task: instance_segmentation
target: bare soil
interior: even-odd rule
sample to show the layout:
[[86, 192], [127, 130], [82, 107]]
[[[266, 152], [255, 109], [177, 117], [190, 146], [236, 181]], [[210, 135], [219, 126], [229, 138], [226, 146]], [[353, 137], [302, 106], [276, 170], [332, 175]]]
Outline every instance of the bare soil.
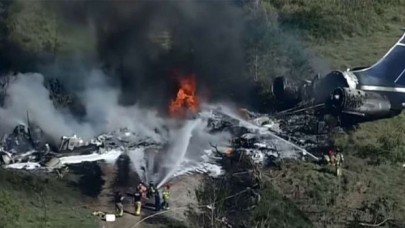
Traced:
[[[150, 227], [154, 228], [159, 227], [166, 227], [165, 224], [178, 221], [185, 225], [189, 225], [187, 219], [187, 212], [196, 208], [198, 203], [195, 191], [200, 185], [202, 179], [202, 175], [190, 175], [175, 178], [170, 181], [171, 188], [170, 203], [170, 210], [166, 211], [161, 211], [156, 216], [150, 216], [158, 212], [153, 211], [153, 200], [147, 200], [143, 202], [143, 206], [140, 217], [134, 214], [135, 210], [131, 197], [127, 195], [124, 201], [124, 217], [117, 217], [115, 222], [106, 222], [100, 216], [100, 228], [121, 228]], [[115, 206], [113, 201], [114, 191], [120, 191], [125, 195], [128, 193], [133, 193], [139, 181], [138, 175], [134, 172], [130, 170], [123, 170], [122, 166], [100, 163], [100, 167], [103, 181], [99, 194], [94, 197], [87, 197], [85, 204], [87, 208], [93, 211], [100, 211], [113, 214], [115, 213]], [[145, 219], [142, 223], [137, 224], [141, 219]]]

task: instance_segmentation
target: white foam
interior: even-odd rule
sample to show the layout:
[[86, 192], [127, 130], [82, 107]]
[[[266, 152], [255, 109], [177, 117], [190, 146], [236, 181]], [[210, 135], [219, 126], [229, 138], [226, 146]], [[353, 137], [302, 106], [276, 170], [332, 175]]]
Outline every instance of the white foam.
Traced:
[[91, 162], [101, 160], [103, 160], [109, 163], [114, 163], [117, 159], [122, 153], [122, 151], [120, 150], [116, 150], [114, 149], [101, 154], [99, 153], [95, 153], [87, 155], [82, 155], [68, 156], [59, 158], [61, 163], [64, 164], [75, 164], [85, 162]]
[[195, 163], [197, 164], [185, 167], [182, 166], [181, 168], [176, 171], [172, 177], [180, 176], [189, 174], [198, 173], [203, 173], [213, 177], [217, 177], [223, 175], [225, 171], [223, 170], [221, 166], [215, 164], [207, 163]]
[[19, 169], [32, 170], [40, 168], [42, 166], [38, 163], [32, 162], [25, 162], [23, 163], [17, 163], [6, 165], [5, 168], [15, 169]]

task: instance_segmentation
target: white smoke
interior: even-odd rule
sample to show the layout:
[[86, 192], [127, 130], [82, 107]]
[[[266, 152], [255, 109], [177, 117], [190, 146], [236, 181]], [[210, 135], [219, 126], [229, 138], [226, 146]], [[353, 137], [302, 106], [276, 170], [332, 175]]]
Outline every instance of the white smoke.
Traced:
[[56, 137], [60, 137], [63, 135], [71, 135], [78, 132], [84, 135], [89, 135], [90, 127], [86, 123], [80, 124], [74, 120], [71, 115], [55, 109], [55, 108], [52, 102], [49, 98], [49, 91], [43, 86], [44, 79], [42, 75], [37, 73], [28, 73], [26, 74], [19, 74], [12, 78], [13, 79], [8, 86], [4, 107], [0, 109], [1, 125], [4, 130], [9, 131], [17, 124], [27, 123], [27, 113], [29, 113], [30, 120], [34, 122], [38, 125], [48, 134]]
[[113, 131], [122, 128], [127, 128], [132, 131], [154, 138], [156, 140], [160, 140], [160, 136], [154, 131], [165, 124], [165, 119], [158, 117], [158, 113], [154, 110], [147, 109], [138, 107], [137, 105], [131, 106], [123, 106], [119, 105], [119, 90], [109, 85], [105, 75], [100, 71], [92, 71], [86, 85], [86, 87], [80, 99], [83, 101], [87, 111], [87, 116], [86, 121], [90, 123], [96, 134], [103, 132]]
[[49, 92], [44, 86], [44, 79], [43, 75], [36, 73], [19, 74], [15, 76], [8, 86], [5, 101], [5, 105], [0, 110], [0, 124], [4, 133], [9, 132], [16, 124], [27, 123], [27, 112], [29, 115], [30, 121], [34, 122], [48, 135], [57, 140], [62, 136], [69, 136], [75, 134], [81, 137], [88, 139], [105, 132], [111, 131], [125, 127], [131, 130], [144, 134], [155, 139], [160, 136], [153, 130], [163, 124], [164, 120], [158, 117], [155, 111], [140, 108], [136, 106], [125, 107], [118, 104], [118, 98], [119, 90], [109, 85], [105, 75], [101, 71], [92, 70], [85, 84], [85, 89], [79, 96], [84, 104], [87, 114], [85, 120], [80, 122], [69, 113], [63, 110], [57, 110], [49, 96]]
[[[206, 123], [203, 116], [193, 120], [182, 123], [175, 121], [159, 117], [156, 110], [149, 110], [136, 105], [130, 106], [123, 106], [119, 104], [119, 89], [114, 87], [105, 74], [99, 70], [94, 70], [89, 72], [84, 83], [83, 90], [78, 95], [86, 110], [86, 117], [80, 121], [74, 117], [67, 111], [56, 109], [49, 95], [49, 91], [44, 87], [44, 76], [38, 73], [17, 74], [13, 77], [7, 88], [7, 94], [4, 107], [0, 108], [0, 124], [4, 133], [8, 133], [18, 124], [27, 124], [27, 111], [31, 122], [37, 125], [57, 142], [61, 136], [70, 136], [74, 134], [85, 139], [89, 139], [101, 134], [125, 128], [140, 135], [153, 138], [157, 142], [169, 144], [161, 150], [138, 148], [126, 152], [131, 160], [133, 170], [137, 172], [143, 180], [151, 180], [162, 184], [169, 180], [181, 168], [189, 168], [202, 161], [202, 156], [211, 143], [215, 144], [226, 141], [230, 136], [224, 133], [213, 135], [207, 132]], [[169, 127], [169, 139], [164, 135], [160, 135], [156, 129], [161, 129], [163, 125]], [[191, 164], [183, 164], [187, 161]]]

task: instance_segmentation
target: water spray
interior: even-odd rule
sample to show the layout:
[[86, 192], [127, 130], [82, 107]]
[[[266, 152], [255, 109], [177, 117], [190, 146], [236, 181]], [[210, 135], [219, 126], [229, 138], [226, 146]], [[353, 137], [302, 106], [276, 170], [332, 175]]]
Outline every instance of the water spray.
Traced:
[[158, 183], [157, 187], [159, 188], [169, 180], [177, 170], [183, 161], [187, 151], [192, 135], [193, 130], [202, 122], [200, 118], [195, 120], [188, 120], [185, 124], [173, 138], [173, 142], [171, 147], [169, 149], [168, 157], [163, 165], [168, 170], [166, 174]]

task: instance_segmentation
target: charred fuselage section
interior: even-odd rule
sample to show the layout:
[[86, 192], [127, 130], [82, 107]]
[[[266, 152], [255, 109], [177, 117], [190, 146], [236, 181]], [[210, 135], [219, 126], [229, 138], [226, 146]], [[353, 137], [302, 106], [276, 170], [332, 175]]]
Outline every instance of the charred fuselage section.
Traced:
[[404, 60], [405, 56], [405, 33], [397, 42], [381, 59], [371, 66], [367, 67], [359, 67], [342, 71], [333, 71], [323, 77], [317, 76], [311, 80], [307, 80], [298, 82], [284, 77], [278, 77], [274, 80], [272, 89], [274, 96], [277, 100], [282, 114], [296, 114], [299, 112], [311, 113], [323, 119], [325, 115], [334, 116], [341, 125], [350, 126], [358, 123], [393, 117], [400, 114], [405, 105], [405, 64]]
[[345, 76], [343, 72], [337, 71], [333, 71], [321, 78], [318, 74], [311, 80], [307, 80], [295, 81], [286, 77], [282, 76], [275, 78], [273, 82], [272, 88], [273, 94], [281, 108], [292, 108], [297, 106], [302, 107], [306, 105], [321, 103], [325, 103], [329, 98], [330, 93], [337, 87], [348, 87], [349, 85]]
[[390, 118], [401, 113], [402, 108], [398, 101], [393, 94], [369, 91], [356, 88], [347, 76], [347, 72], [334, 71], [322, 78], [316, 78], [312, 81], [308, 82], [304, 82], [300, 84], [291, 82], [285, 78], [275, 78], [273, 86], [273, 92], [276, 99], [278, 99], [281, 108], [289, 108], [284, 114], [298, 114], [296, 111], [311, 113], [323, 119], [325, 115], [331, 116], [335, 117], [341, 126], [349, 126], [364, 122], [386, 118]]
[[300, 85], [297, 83], [295, 83], [287, 78], [281, 76], [274, 79], [272, 90], [274, 95], [276, 99], [282, 103], [287, 107], [295, 105], [301, 101], [302, 97], [300, 91]]
[[331, 93], [330, 98], [326, 104], [326, 108], [329, 112], [335, 116], [340, 116], [342, 121], [345, 121], [341, 124], [346, 125], [351, 125], [355, 124], [359, 122], [371, 121], [384, 118], [389, 118], [399, 114], [402, 110], [396, 110], [391, 103], [390, 99], [385, 95], [379, 93], [347, 88], [337, 88]]

